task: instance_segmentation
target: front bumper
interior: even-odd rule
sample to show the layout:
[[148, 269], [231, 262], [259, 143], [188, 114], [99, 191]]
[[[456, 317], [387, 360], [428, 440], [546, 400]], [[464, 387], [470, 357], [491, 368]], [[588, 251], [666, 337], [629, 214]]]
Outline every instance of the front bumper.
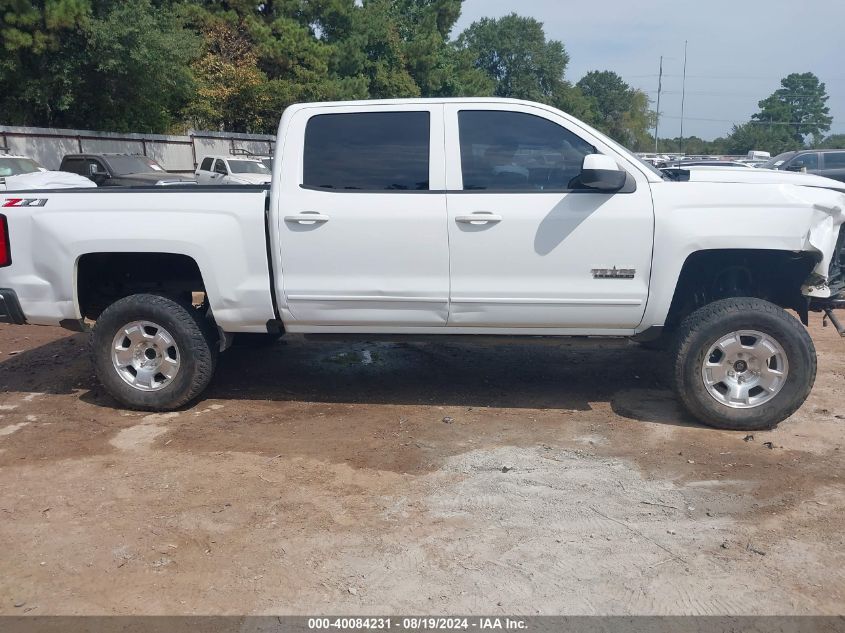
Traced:
[[26, 319], [21, 307], [17, 296], [14, 290], [10, 289], [0, 288], [0, 323], [7, 323], [21, 325], [26, 324]]
[[840, 229], [835, 249], [830, 266], [827, 280], [821, 285], [817, 286], [807, 295], [809, 300], [809, 310], [824, 312], [825, 316], [825, 326], [828, 318], [833, 324], [840, 336], [845, 337], [845, 326], [839, 320], [833, 310], [845, 310], [845, 224]]

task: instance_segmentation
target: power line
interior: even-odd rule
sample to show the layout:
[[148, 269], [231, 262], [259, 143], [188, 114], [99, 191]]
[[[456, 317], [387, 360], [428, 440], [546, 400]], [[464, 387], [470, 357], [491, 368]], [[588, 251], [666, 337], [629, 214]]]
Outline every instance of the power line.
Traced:
[[[787, 121], [771, 121], [753, 120], [743, 121], [724, 119], [693, 117], [685, 117], [685, 119], [690, 120], [710, 122], [732, 123], [734, 124], [743, 123], [747, 123], [765, 125], [788, 125], [792, 126], [803, 125], [826, 125], [825, 121], [803, 121], [799, 123]], [[680, 116], [662, 114], [661, 116], [665, 118], [676, 119], [680, 119]], [[836, 124], [832, 127], [839, 127], [845, 124]]]
[[[686, 94], [701, 96], [705, 96], [724, 97], [728, 96], [745, 97], [760, 97], [756, 94], [746, 93], [737, 93], [733, 92], [727, 93], [722, 93], [707, 91], [686, 91]], [[818, 94], [799, 94], [778, 94], [777, 97], [794, 98], [818, 98]], [[683, 94], [682, 91], [662, 90], [663, 94]], [[657, 91], [651, 90], [645, 92], [653, 94]]]
[[[744, 76], [722, 75], [692, 75], [688, 74], [686, 78], [730, 80], [734, 79], [741, 80], [755, 80], [778, 81], [785, 79], [785, 77]], [[817, 81], [820, 83], [825, 83], [833, 81], [845, 81], [845, 77], [833, 77], [822, 80], [819, 78], [794, 78], [790, 81], [796, 81], [814, 83]], [[626, 78], [653, 78], [658, 76], [655, 74], [645, 74], [641, 75], [625, 75]], [[683, 74], [665, 73], [662, 76], [667, 77], [682, 78]]]

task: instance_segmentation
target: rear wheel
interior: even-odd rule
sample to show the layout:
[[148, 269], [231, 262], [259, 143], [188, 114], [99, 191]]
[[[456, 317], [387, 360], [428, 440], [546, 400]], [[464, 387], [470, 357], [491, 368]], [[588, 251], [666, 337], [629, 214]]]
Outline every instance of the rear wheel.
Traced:
[[200, 394], [209, 383], [213, 372], [217, 351], [210, 326], [195, 309], [159, 295], [137, 294], [118, 300], [103, 311], [96, 322], [92, 339], [92, 350], [95, 369], [102, 384], [113, 397], [128, 407], [149, 410], [167, 410], [181, 407]]
[[794, 413], [808, 397], [815, 380], [817, 362], [813, 342], [806, 330], [796, 319], [774, 304], [756, 298], [729, 298], [709, 304], [687, 317], [679, 329], [675, 345], [674, 381], [678, 395], [689, 412], [705, 424], [719, 428], [735, 430], [751, 430], [771, 428]]

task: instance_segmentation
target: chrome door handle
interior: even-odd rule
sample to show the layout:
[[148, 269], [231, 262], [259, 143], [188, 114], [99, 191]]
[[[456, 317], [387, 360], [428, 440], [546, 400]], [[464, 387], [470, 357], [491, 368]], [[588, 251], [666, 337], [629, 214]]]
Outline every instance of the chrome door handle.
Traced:
[[496, 223], [501, 222], [502, 218], [500, 215], [489, 212], [474, 212], [473, 214], [467, 215], [459, 215], [455, 217], [455, 221], [459, 223], [477, 224]]
[[330, 216], [314, 212], [304, 212], [300, 214], [285, 216], [283, 221], [287, 222], [303, 224], [311, 224], [324, 223], [330, 220]]

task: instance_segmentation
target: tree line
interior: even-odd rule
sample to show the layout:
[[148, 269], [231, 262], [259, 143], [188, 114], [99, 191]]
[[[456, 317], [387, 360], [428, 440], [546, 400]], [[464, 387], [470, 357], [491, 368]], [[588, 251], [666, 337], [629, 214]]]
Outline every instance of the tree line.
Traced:
[[[376, 98], [486, 96], [521, 98], [551, 104], [593, 125], [628, 147], [643, 150], [653, 148], [654, 115], [646, 93], [633, 88], [613, 71], [592, 71], [574, 83], [566, 79], [569, 56], [563, 43], [547, 37], [540, 21], [515, 14], [476, 21], [459, 34], [453, 34], [464, 0], [135, 0], [0, 0], [0, 35], [3, 51], [0, 67], [0, 124], [93, 129], [123, 132], [180, 133], [190, 128], [272, 134], [285, 107], [295, 102]], [[779, 96], [760, 112], [760, 118], [711, 143], [735, 146], [783, 141], [824, 132], [802, 121], [794, 130], [778, 123], [787, 115]], [[822, 101], [821, 110], [810, 115], [815, 121], [829, 112]], [[661, 139], [661, 149], [674, 151], [672, 139]], [[693, 138], [684, 141], [690, 149], [706, 142]], [[793, 87], [784, 85], [785, 95], [793, 94]], [[798, 76], [803, 90], [810, 83]]]
[[814, 73], [793, 73], [782, 79], [780, 87], [758, 103], [759, 111], [746, 123], [734, 125], [728, 135], [707, 141], [694, 136], [687, 138], [660, 138], [659, 152], [675, 152], [682, 151], [688, 154], [720, 154], [739, 155], [754, 150], [770, 151], [773, 155], [806, 147], [827, 148], [845, 148], [845, 134], [826, 135], [830, 130], [833, 121], [827, 103], [829, 99], [825, 85]]
[[264, 133], [274, 131], [283, 108], [297, 101], [415, 97], [492, 96], [523, 98], [553, 105], [595, 124], [628, 145], [647, 144], [652, 117], [646, 96], [609, 71], [590, 73], [575, 85], [564, 79], [569, 59], [563, 43], [547, 38], [540, 21], [514, 14], [497, 19], [480, 19], [453, 38], [452, 31], [461, 13], [462, 0], [231, 0], [227, 1], [147, 0], [43, 0], [39, 1], [0, 0], [3, 55], [0, 61], [0, 110], [4, 124], [162, 133], [183, 131], [188, 128]]

